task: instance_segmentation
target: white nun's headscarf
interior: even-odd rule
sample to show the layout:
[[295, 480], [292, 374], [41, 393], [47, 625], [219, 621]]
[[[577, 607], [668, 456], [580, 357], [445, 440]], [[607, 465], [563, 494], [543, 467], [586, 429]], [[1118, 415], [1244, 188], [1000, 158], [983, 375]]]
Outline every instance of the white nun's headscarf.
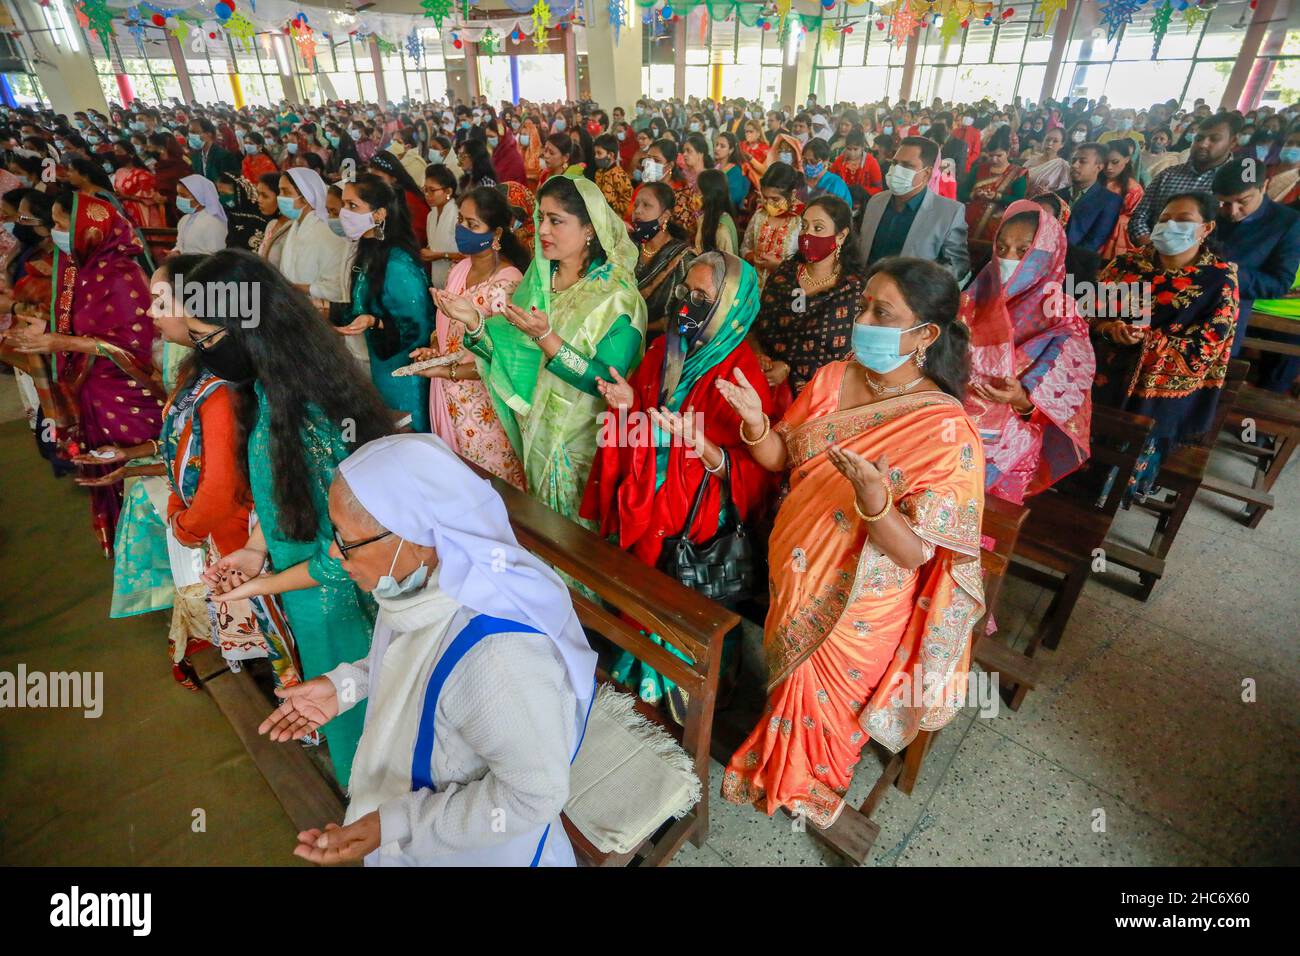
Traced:
[[224, 208], [220, 202], [219, 195], [214, 183], [205, 177], [197, 174], [193, 174], [182, 178], [180, 182], [187, 188], [204, 211], [223, 222], [227, 222], [227, 216]]
[[293, 167], [286, 171], [297, 188], [317, 217], [328, 223], [329, 217], [326, 201], [327, 189], [326, 185], [317, 172], [309, 167]]
[[399, 434], [368, 442], [341, 463], [338, 471], [365, 510], [385, 529], [413, 543], [437, 549], [437, 586], [462, 605], [483, 614], [529, 624], [548, 635], [562, 656], [574, 694], [584, 706], [591, 696], [597, 659], [579, 623], [567, 587], [550, 567], [517, 544], [503, 501], [487, 480], [478, 477], [442, 440], [431, 434]]

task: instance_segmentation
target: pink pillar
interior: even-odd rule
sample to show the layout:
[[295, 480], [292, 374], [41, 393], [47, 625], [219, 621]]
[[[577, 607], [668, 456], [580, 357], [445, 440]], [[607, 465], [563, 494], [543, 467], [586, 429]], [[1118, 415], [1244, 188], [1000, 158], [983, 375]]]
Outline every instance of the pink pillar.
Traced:
[[1237, 109], [1243, 112], [1258, 108], [1262, 94], [1267, 86], [1274, 72], [1276, 60], [1262, 58], [1275, 56], [1281, 52], [1286, 37], [1287, 29], [1285, 22], [1276, 22], [1271, 27], [1259, 55], [1252, 68], [1241, 97], [1238, 102]]
[[577, 102], [579, 98], [579, 93], [577, 77], [577, 65], [576, 38], [571, 26], [560, 31], [563, 38], [566, 99], [570, 101]]
[[904, 64], [901, 77], [899, 95], [899, 103], [905, 103], [911, 99], [911, 92], [915, 74], [917, 55], [919, 47], [919, 39], [920, 31], [918, 30], [910, 35], [907, 41]]
[[1042, 103], [1047, 99], [1053, 97], [1053, 92], [1058, 80], [1061, 66], [1074, 19], [1079, 5], [1079, 0], [1068, 0], [1067, 4], [1057, 15], [1052, 27], [1053, 31], [1052, 45], [1038, 102]]
[[135, 98], [135, 94], [129, 76], [118, 72], [115, 76], [118, 88], [121, 94], [124, 107], [129, 107]]
[[388, 102], [380, 52], [375, 35], [370, 35], [369, 44], [373, 72], [376, 84], [377, 99], [380, 107], [386, 107]]
[[687, 43], [686, 32], [686, 17], [679, 13], [673, 20], [674, 36], [673, 42], [674, 62], [674, 96], [684, 101], [686, 97], [686, 60], [685, 55]]
[[476, 101], [480, 93], [480, 89], [478, 69], [478, 60], [477, 43], [464, 41], [463, 50], [465, 54], [467, 89], [471, 101]]
[[1246, 31], [1238, 54], [1220, 102], [1220, 110], [1231, 110], [1235, 108], [1244, 95], [1247, 79], [1253, 68], [1265, 34], [1273, 17], [1277, 0], [1259, 0]]

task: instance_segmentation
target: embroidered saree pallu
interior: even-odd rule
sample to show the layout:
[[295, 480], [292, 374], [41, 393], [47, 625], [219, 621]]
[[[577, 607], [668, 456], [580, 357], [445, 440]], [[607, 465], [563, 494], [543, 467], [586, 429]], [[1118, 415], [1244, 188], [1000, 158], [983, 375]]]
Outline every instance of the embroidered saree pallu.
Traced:
[[[838, 361], [818, 374], [778, 428], [789, 448], [790, 492], [778, 515], [770, 541], [771, 601], [764, 639], [769, 678], [769, 701], [759, 724], [733, 756], [725, 772], [722, 795], [733, 802], [752, 804], [770, 815], [780, 806], [806, 815], [821, 827], [830, 826], [840, 813], [861, 749], [871, 736], [896, 753], [922, 730], [938, 730], [950, 721], [964, 700], [972, 626], [984, 610], [979, 555], [984, 470], [979, 438], [957, 399], [935, 391], [897, 397], [853, 409], [835, 410], [847, 363]], [[924, 543], [928, 560], [916, 570], [901, 568], [871, 544], [870, 525], [857, 516], [854, 489], [825, 454], [831, 444], [852, 450], [874, 462], [887, 454], [894, 503]]]

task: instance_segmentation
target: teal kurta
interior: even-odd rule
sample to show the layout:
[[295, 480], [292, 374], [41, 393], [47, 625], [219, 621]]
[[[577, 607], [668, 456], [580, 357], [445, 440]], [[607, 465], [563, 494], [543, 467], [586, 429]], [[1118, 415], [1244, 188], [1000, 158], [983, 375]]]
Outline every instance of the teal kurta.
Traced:
[[388, 323], [396, 323], [401, 344], [396, 353], [382, 359], [375, 352], [375, 341], [381, 341], [379, 334], [370, 329], [365, 333], [372, 379], [387, 407], [412, 414], [411, 429], [425, 434], [431, 431], [429, 415], [429, 380], [421, 376], [393, 377], [391, 371], [410, 363], [409, 353], [415, 348], [428, 346], [433, 330], [434, 315], [424, 269], [403, 249], [392, 249], [385, 273], [383, 293], [376, 301], [371, 301], [368, 277], [360, 272], [354, 282], [351, 317], [372, 314]]
[[[305, 680], [320, 676], [343, 662], [352, 662], [368, 656], [375, 615], [373, 599], [359, 591], [337, 561], [327, 554], [332, 542], [332, 527], [328, 514], [328, 490], [339, 463], [351, 452], [339, 429], [314, 407], [300, 435], [311, 481], [302, 492], [310, 495], [319, 517], [315, 537], [307, 541], [287, 540], [280, 530], [271, 468], [270, 409], [260, 383], [256, 388], [259, 405], [257, 419], [248, 441], [250, 483], [255, 509], [266, 539], [273, 568], [278, 573], [306, 560], [319, 587], [282, 593], [280, 599], [299, 648]], [[346, 791], [354, 754], [361, 734], [365, 709], [364, 700], [323, 727], [338, 782]]]

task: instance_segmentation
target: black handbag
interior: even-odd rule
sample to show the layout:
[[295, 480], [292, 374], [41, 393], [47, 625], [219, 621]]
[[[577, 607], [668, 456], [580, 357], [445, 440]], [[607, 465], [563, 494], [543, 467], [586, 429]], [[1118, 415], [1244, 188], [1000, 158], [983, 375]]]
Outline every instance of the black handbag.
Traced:
[[690, 540], [689, 533], [694, 524], [708, 484], [713, 475], [706, 471], [705, 478], [700, 482], [683, 529], [678, 535], [665, 539], [659, 568], [685, 585], [713, 600], [729, 605], [752, 597], [755, 563], [752, 543], [744, 524], [740, 521], [731, 498], [729, 480], [721, 480], [723, 526], [706, 544], [695, 544]]

